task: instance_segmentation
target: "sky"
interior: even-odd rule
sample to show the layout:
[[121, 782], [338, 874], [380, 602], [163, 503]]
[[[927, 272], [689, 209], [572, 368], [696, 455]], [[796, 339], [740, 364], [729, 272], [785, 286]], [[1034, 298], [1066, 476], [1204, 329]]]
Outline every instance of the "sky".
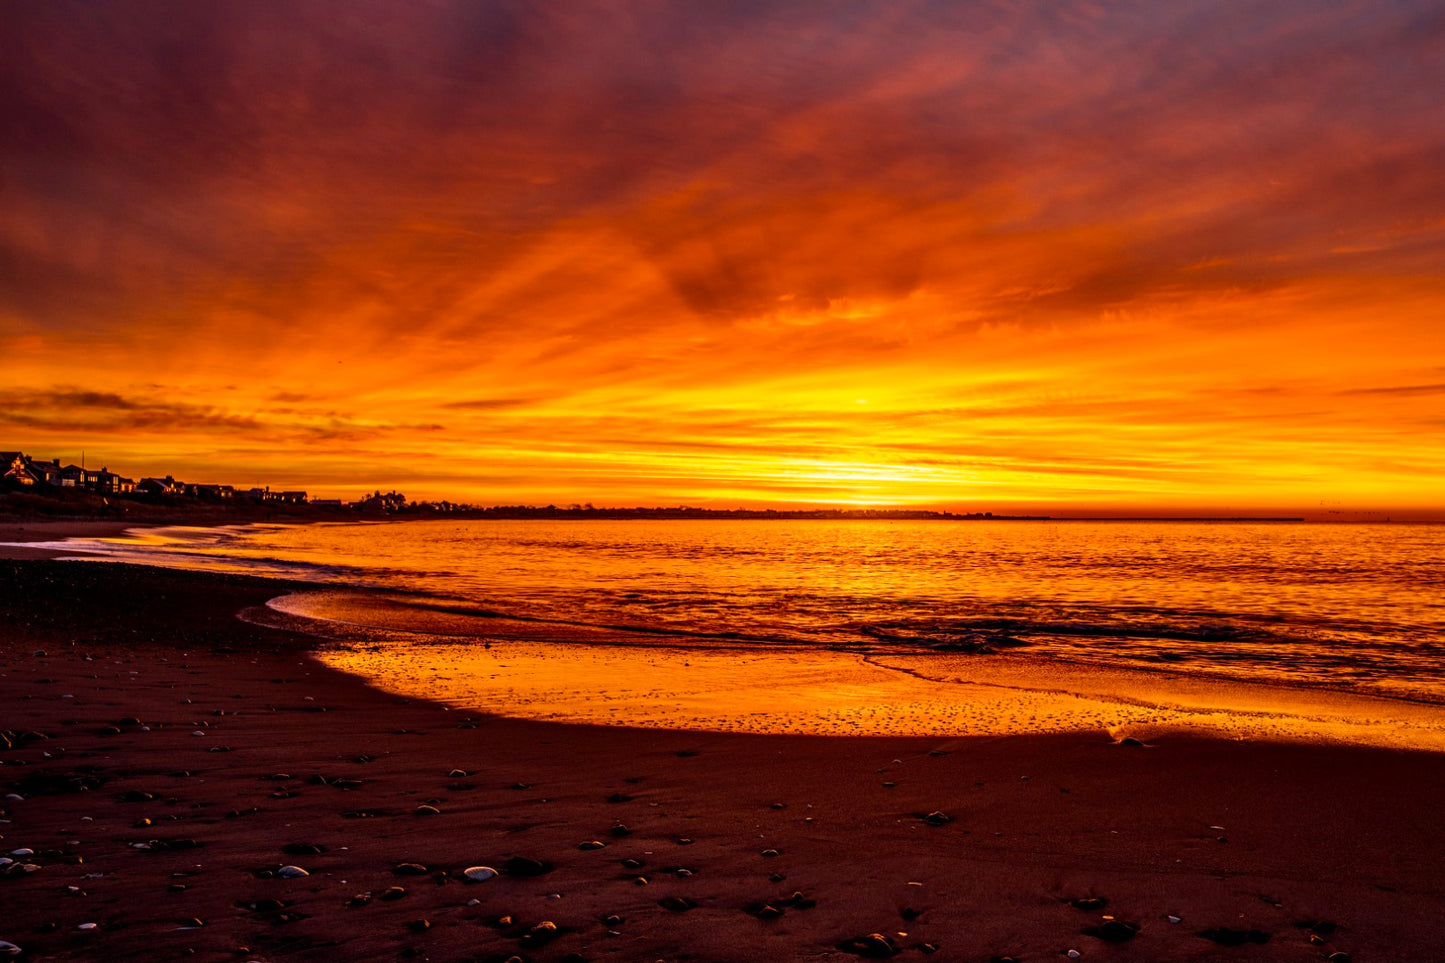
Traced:
[[0, 447], [123, 471], [346, 497], [376, 489], [483, 504], [920, 506], [955, 510], [1445, 517], [1445, 8], [1434, 2], [1142, 0], [1138, 2], [447, 2], [0, 2]]

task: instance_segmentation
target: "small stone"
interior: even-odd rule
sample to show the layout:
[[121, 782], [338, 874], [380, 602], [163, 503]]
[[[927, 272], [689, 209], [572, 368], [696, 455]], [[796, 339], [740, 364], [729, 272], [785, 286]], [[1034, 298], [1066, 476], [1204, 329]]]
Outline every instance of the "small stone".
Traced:
[[498, 871], [490, 867], [481, 865], [467, 867], [462, 874], [464, 878], [471, 882], [478, 883], [487, 881], [498, 876]]
[[1167, 921], [1172, 924], [1177, 924], [1182, 922], [1182, 918], [1176, 915], [1170, 915], [1166, 916]]
[[683, 913], [696, 908], [698, 904], [694, 901], [686, 897], [678, 896], [670, 896], [658, 901], [658, 904], [670, 912], [679, 913]]
[[922, 817], [922, 821], [931, 826], [942, 826], [952, 821], [948, 815], [940, 811], [933, 811]]
[[0, 954], [11, 956], [19, 956], [23, 951], [21, 947], [8, 941], [0, 940]]
[[309, 872], [300, 866], [292, 865], [285, 865], [276, 871], [276, 876], [283, 879], [303, 878], [310, 876]]
[[1081, 897], [1069, 900], [1070, 905], [1078, 909], [1086, 911], [1092, 911], [1101, 910], [1107, 907], [1108, 903], [1107, 898], [1091, 896], [1089, 897]]
[[597, 840], [591, 840], [579, 844], [577, 848], [580, 850], [587, 851], [599, 850], [605, 848], [607, 844]]
[[460, 769], [456, 769], [454, 768], [448, 772], [447, 777], [455, 779], [464, 778], [470, 775], [467, 771]]
[[429, 920], [425, 919], [416, 919], [409, 921], [406, 925], [407, 929], [416, 932], [421, 932], [430, 928], [431, 924]]
[[775, 849], [768, 849], [761, 852], [760, 855], [764, 858], [775, 858], [780, 855], [779, 851]]
[[630, 857], [620, 860], [621, 865], [630, 869], [641, 869], [645, 864], [643, 861]]
[[838, 948], [844, 952], [865, 958], [890, 958], [897, 954], [898, 950], [891, 939], [879, 933], [873, 933], [865, 936], [854, 937], [840, 944]]
[[510, 876], [525, 878], [541, 876], [551, 871], [552, 866], [544, 862], [524, 856], [513, 856], [503, 863], [502, 871]]
[[86, 932], [93, 931], [98, 929], [98, 924], [93, 922], [80, 923], [76, 928], [77, 930]]
[[1065, 955], [1070, 959], [1079, 959], [1082, 955], [1078, 950], [1074, 949], [1069, 949]]
[[556, 924], [549, 920], [544, 920], [529, 928], [519, 940], [525, 946], [539, 946], [554, 940], [562, 934]]
[[395, 901], [405, 897], [409, 894], [404, 887], [398, 886], [393, 886], [386, 889], [380, 893], [378, 898], [384, 901]]
[[362, 893], [351, 896], [346, 905], [351, 908], [358, 908], [366, 905], [370, 903], [372, 898], [370, 893]]
[[421, 876], [426, 875], [429, 871], [428, 867], [422, 864], [411, 862], [403, 862], [393, 867], [393, 872], [395, 875], [410, 876]]
[[1105, 921], [1098, 929], [1096, 934], [1098, 938], [1110, 942], [1119, 943], [1131, 941], [1139, 930], [1139, 925], [1113, 919]]
[[617, 839], [631, 835], [632, 831], [625, 825], [619, 823], [609, 830], [609, 834]]
[[1200, 932], [1198, 935], [1222, 946], [1231, 947], [1240, 946], [1246, 943], [1253, 943], [1257, 945], [1263, 945], [1271, 940], [1271, 935], [1258, 930], [1235, 930], [1228, 928], [1220, 927]]
[[632, 801], [634, 797], [618, 792], [616, 792], [607, 797], [607, 802], [612, 803], [624, 803]]
[[430, 816], [439, 815], [441, 811], [435, 806], [428, 804], [424, 804], [414, 809], [414, 814], [418, 816]]
[[784, 915], [785, 910], [781, 909], [770, 904], [764, 904], [755, 911], [752, 915], [761, 920], [766, 920], [777, 919]]

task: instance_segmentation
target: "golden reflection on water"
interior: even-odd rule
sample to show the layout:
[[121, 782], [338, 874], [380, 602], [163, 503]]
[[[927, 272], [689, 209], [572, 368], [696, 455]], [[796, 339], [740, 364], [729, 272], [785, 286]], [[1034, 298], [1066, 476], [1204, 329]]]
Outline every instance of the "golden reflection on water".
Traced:
[[804, 648], [743, 647], [679, 648], [642, 644], [620, 633], [594, 633], [569, 639], [556, 627], [505, 624], [492, 638], [457, 639], [366, 628], [364, 611], [351, 612], [363, 625], [294, 619], [303, 605], [283, 601], [271, 615], [294, 627], [305, 624], [348, 644], [320, 652], [323, 663], [363, 677], [381, 689], [490, 714], [547, 721], [738, 732], [870, 736], [967, 736], [1095, 731], [1147, 739], [1164, 732], [1187, 731], [1239, 739], [1327, 741], [1445, 751], [1445, 707], [1311, 689], [1216, 681], [1157, 672], [1070, 665], [1015, 652], [997, 655], [871, 654]]

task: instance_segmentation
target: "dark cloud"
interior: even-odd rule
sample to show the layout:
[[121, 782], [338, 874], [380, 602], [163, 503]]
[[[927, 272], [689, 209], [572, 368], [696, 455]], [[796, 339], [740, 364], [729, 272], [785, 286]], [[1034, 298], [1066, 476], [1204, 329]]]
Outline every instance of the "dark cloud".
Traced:
[[475, 398], [446, 402], [443, 408], [461, 410], [479, 410], [483, 411], [512, 409], [522, 407], [533, 403], [538, 399], [532, 398]]
[[1445, 394], [1445, 383], [1433, 384], [1404, 385], [1369, 388], [1348, 389], [1339, 393], [1343, 395], [1377, 395], [1407, 397], [1414, 397], [1441, 394]]

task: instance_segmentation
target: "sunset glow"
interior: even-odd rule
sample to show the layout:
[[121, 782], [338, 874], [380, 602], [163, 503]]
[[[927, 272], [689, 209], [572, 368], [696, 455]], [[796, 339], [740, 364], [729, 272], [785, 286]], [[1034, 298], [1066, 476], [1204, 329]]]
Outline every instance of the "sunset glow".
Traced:
[[194, 480], [295, 487], [339, 497], [379, 488], [487, 504], [916, 505], [972, 511], [1445, 516], [1445, 15], [1436, 3], [905, 3], [836, 5], [391, 3], [341, 1], [292, 4], [48, 3], [8, 7], [0, 59], [0, 448]]

